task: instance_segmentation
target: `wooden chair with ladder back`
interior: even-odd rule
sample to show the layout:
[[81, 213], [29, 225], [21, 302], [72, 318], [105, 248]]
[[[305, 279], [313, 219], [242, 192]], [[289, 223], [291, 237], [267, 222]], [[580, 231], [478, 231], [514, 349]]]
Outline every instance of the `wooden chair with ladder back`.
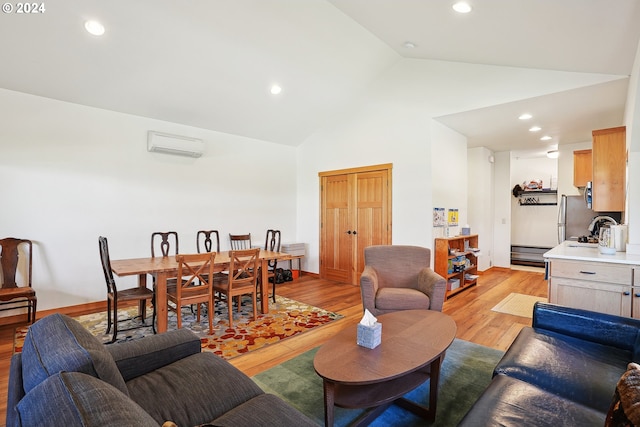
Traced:
[[237, 235], [229, 234], [230, 246], [231, 250], [245, 250], [251, 248], [251, 233], [247, 234]]

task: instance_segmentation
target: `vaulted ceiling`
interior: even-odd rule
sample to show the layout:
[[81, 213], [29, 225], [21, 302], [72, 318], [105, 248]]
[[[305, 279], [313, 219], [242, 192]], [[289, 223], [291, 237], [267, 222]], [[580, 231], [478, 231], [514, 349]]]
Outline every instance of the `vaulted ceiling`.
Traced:
[[[460, 69], [460, 85], [453, 79], [445, 89], [453, 92], [473, 83], [477, 66], [510, 71], [497, 77], [496, 88], [507, 93], [497, 97], [477, 97], [473, 102], [459, 102], [441, 110], [436, 119], [468, 137], [469, 146], [486, 146], [495, 151], [538, 148], [540, 135], [531, 134], [516, 117], [526, 111], [559, 144], [589, 141], [591, 129], [621, 125], [628, 84], [640, 36], [640, 0], [517, 0], [471, 0], [472, 12], [463, 16], [452, 11], [450, 0], [191, 0], [182, 3], [176, 0], [58, 0], [44, 3], [44, 13], [34, 14], [3, 13], [0, 17], [0, 88], [121, 112], [295, 146], [351, 108], [356, 108], [371, 86], [400, 66], [420, 72], [434, 61], [449, 61]], [[99, 19], [107, 29], [102, 37], [90, 36], [83, 27], [87, 19]], [[517, 74], [518, 91], [502, 83]], [[269, 91], [272, 84], [280, 84], [283, 92], [273, 96]]]

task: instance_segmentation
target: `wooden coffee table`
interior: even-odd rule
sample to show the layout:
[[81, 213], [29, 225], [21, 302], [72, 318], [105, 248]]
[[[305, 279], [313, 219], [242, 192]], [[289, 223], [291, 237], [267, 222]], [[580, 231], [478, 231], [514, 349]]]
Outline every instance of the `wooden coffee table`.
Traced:
[[[325, 426], [334, 426], [334, 405], [347, 408], [372, 408], [355, 421], [356, 425], [369, 423], [389, 406], [394, 403], [430, 421], [435, 418], [440, 365], [446, 350], [454, 340], [457, 328], [452, 318], [440, 312], [428, 310], [406, 310], [382, 315], [377, 318], [382, 325], [382, 342], [377, 348], [370, 349], [356, 345], [357, 326], [353, 325], [344, 329], [321, 347], [314, 358], [314, 368], [318, 375], [323, 378], [325, 413]], [[401, 397], [430, 378], [430, 394], [428, 407]]]

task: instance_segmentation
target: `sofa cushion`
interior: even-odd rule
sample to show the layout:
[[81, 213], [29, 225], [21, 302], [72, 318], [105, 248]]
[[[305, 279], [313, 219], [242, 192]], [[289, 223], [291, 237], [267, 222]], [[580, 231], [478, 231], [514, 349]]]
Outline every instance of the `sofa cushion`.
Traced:
[[62, 371], [75, 372], [81, 372], [95, 377], [107, 382], [122, 392], [128, 394], [126, 385], [113, 359], [103, 344], [79, 323], [66, 315], [54, 314], [45, 317], [32, 325], [27, 333], [22, 351], [23, 375], [23, 386], [26, 393], [50, 376]]
[[376, 295], [375, 304], [377, 309], [384, 310], [398, 310], [429, 309], [430, 304], [430, 300], [428, 296], [422, 292], [416, 289], [406, 288], [392, 288], [388, 287], [379, 289]]
[[75, 372], [63, 372], [52, 375], [33, 388], [16, 406], [17, 417], [22, 426], [53, 425], [69, 427], [80, 426], [86, 427], [97, 426], [129, 426], [133, 427], [144, 426], [151, 426], [158, 427], [158, 423], [128, 397], [118, 390], [105, 382], [86, 374]]
[[526, 426], [530, 427], [541, 426], [578, 426], [583, 427], [604, 425], [606, 414], [580, 404], [574, 401], [566, 399], [520, 380], [502, 375], [497, 375], [458, 425], [460, 427], [517, 427]]
[[170, 420], [179, 426], [192, 426], [210, 422], [235, 407], [255, 397], [263, 392], [251, 379], [228, 362], [210, 352], [190, 356], [158, 369], [145, 375], [134, 378], [126, 383], [131, 397], [137, 403], [159, 423]]
[[493, 373], [507, 375], [529, 383], [604, 413], [608, 411], [617, 382], [625, 370], [632, 357], [631, 351], [623, 350], [540, 329], [526, 327], [522, 330], [496, 367]]
[[313, 427], [317, 426], [313, 421], [297, 410], [287, 404], [279, 398], [270, 394], [261, 394], [233, 409], [210, 423], [213, 425], [220, 426], [251, 427], [291, 426], [302, 427], [306, 426]]

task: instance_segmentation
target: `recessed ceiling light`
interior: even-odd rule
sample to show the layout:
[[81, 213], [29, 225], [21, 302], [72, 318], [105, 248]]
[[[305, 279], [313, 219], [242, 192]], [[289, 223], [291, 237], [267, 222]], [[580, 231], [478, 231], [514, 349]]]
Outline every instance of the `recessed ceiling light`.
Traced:
[[461, 13], [469, 13], [472, 9], [470, 5], [466, 2], [462, 1], [455, 3], [452, 7], [456, 12]]
[[416, 47], [416, 44], [412, 42], [408, 41], [407, 41], [402, 45], [406, 48], [407, 48], [411, 49]]
[[532, 118], [533, 117], [532, 115], [528, 113], [525, 113], [519, 116], [520, 121], [521, 120], [528, 120]]
[[541, 127], [537, 126], [534, 126], [529, 129], [530, 132], [537, 132], [541, 130]]
[[282, 89], [279, 85], [275, 84], [273, 85], [272, 85], [270, 90], [271, 94], [276, 95], [281, 93]]
[[552, 137], [547, 135], [544, 136], [539, 139], [542, 141], [547, 141], [552, 139]]
[[100, 36], [104, 34], [105, 32], [105, 27], [99, 22], [94, 20], [90, 20], [85, 22], [85, 28], [89, 33], [93, 35]]

